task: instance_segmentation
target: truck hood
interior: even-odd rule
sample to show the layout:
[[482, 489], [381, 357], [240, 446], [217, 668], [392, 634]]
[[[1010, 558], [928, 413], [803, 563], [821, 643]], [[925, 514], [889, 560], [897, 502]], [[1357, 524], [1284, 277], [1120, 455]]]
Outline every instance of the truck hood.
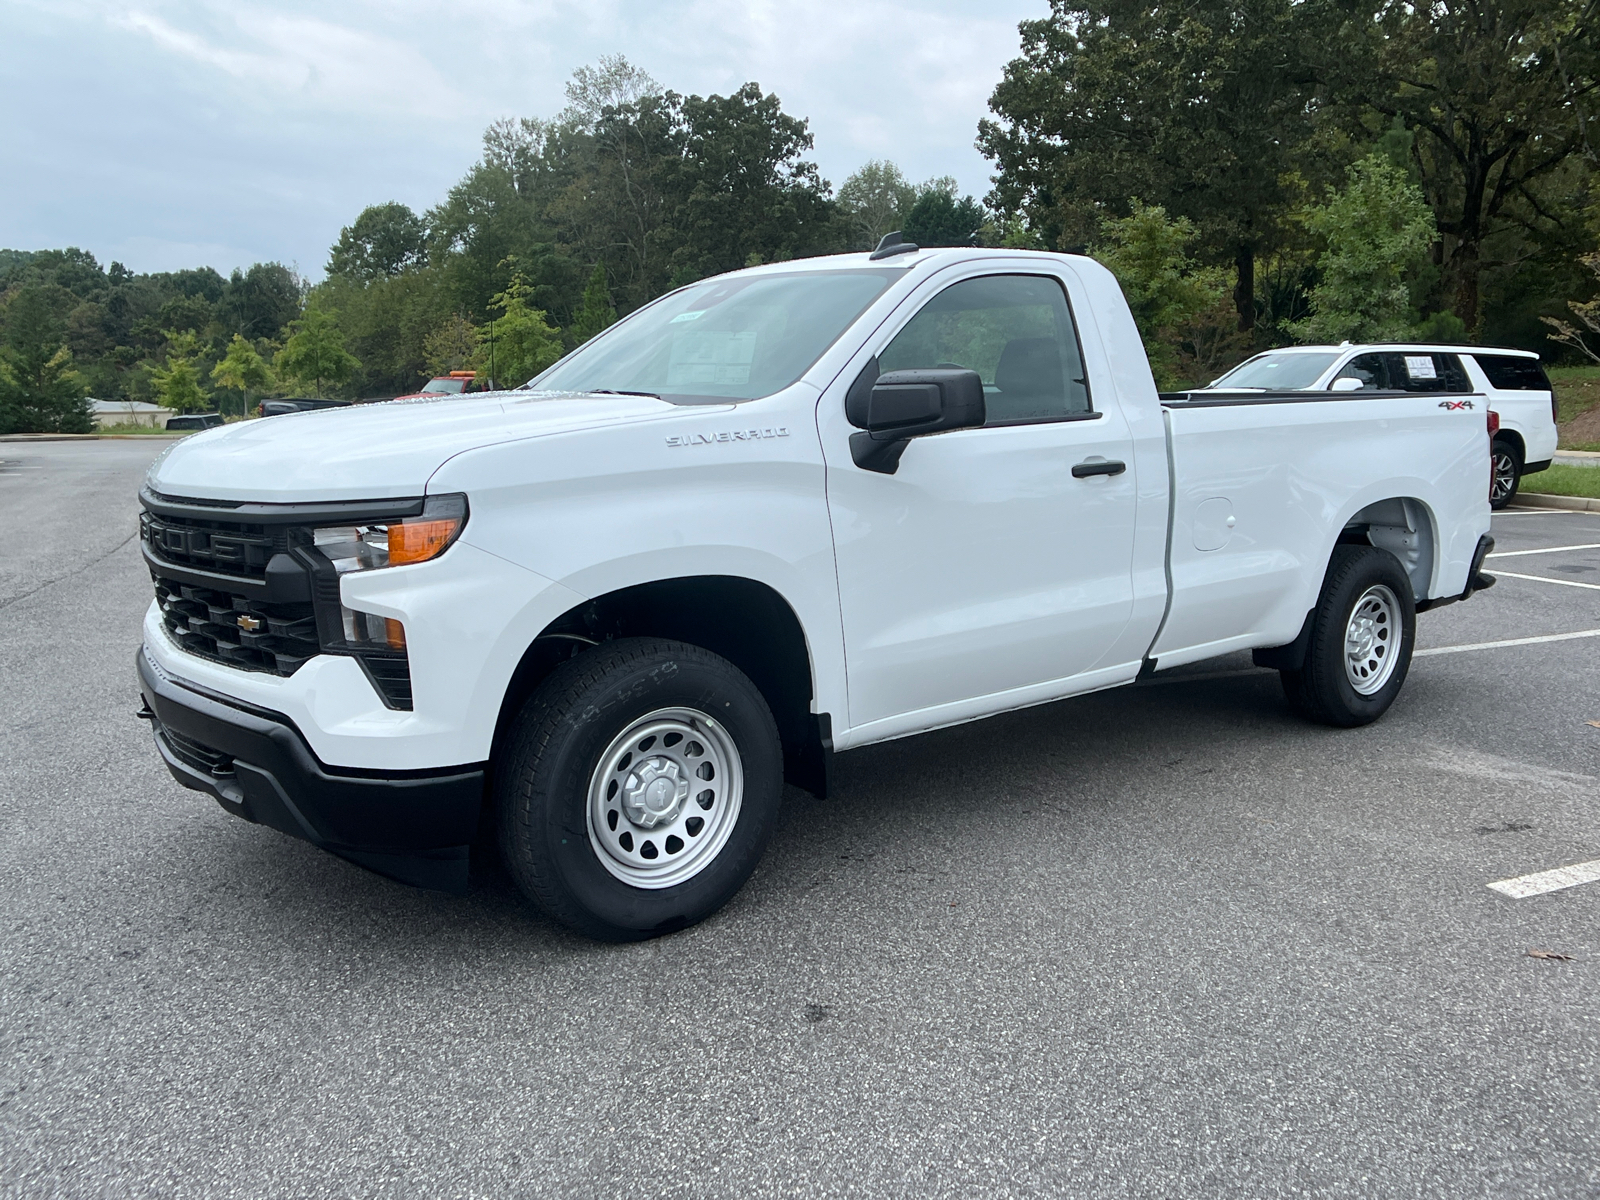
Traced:
[[504, 392], [468, 396], [441, 396], [305, 412], [236, 423], [200, 433], [173, 444], [151, 467], [146, 481], [157, 492], [180, 497], [263, 502], [392, 498], [422, 495], [429, 478], [449, 457], [476, 448], [515, 440], [681, 416], [683, 407], [649, 397], [600, 394]]

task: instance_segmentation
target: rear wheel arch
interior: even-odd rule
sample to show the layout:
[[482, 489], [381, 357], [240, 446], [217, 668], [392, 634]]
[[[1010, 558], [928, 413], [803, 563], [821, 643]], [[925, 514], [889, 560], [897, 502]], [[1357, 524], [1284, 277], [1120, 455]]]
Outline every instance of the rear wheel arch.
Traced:
[[[1349, 518], [1337, 539], [1337, 544], [1365, 544], [1388, 552], [1398, 559], [1411, 583], [1413, 596], [1420, 602], [1431, 596], [1438, 555], [1437, 523], [1432, 509], [1417, 497], [1394, 497], [1366, 505]], [[1333, 550], [1328, 558], [1331, 565]]]

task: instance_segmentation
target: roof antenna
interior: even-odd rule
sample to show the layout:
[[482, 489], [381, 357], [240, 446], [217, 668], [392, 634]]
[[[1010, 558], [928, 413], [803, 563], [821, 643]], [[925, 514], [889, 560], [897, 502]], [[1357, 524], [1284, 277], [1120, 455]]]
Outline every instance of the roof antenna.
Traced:
[[876, 248], [869, 256], [870, 260], [877, 260], [905, 253], [918, 251], [919, 247], [915, 244], [904, 240], [900, 231], [894, 231], [884, 235]]

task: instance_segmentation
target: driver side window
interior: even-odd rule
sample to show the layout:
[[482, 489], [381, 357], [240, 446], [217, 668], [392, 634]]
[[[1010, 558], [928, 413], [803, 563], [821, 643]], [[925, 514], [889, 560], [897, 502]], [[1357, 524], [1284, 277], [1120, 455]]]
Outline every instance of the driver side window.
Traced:
[[998, 275], [967, 280], [951, 285], [928, 302], [879, 354], [879, 371], [954, 367], [975, 370], [983, 381], [988, 426], [1064, 419], [1093, 412], [1075, 326], [1062, 285], [1049, 277], [1022, 275]]

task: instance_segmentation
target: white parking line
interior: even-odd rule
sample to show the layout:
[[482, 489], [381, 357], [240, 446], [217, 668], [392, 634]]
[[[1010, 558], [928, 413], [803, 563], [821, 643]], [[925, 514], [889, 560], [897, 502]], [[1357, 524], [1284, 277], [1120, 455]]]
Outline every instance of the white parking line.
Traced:
[[1600, 629], [1589, 630], [1480, 643], [1455, 645], [1414, 651], [1413, 658], [1417, 658], [1440, 655], [1507, 647], [1537, 644], [1595, 637], [1600, 637]]
[[1487, 558], [1492, 559], [1539, 554], [1543, 554], [1572, 551], [1600, 549], [1600, 543], [1586, 544], [1490, 553]]
[[[1600, 637], [1600, 628], [1582, 631], [1424, 649], [1414, 651], [1413, 658], [1417, 658], [1589, 638]], [[1273, 668], [1250, 667], [1229, 670], [1170, 675], [1159, 675], [1140, 681], [1139, 686], [1144, 687], [1207, 681], [1273, 673]]]
[[1583, 514], [1585, 510], [1551, 509], [1509, 509], [1492, 513], [1492, 518], [1496, 519], [1509, 516], [1540, 515], [1544, 516], [1563, 515], [1570, 516]]
[[1600, 591], [1600, 584], [1589, 584], [1571, 580], [1567, 580], [1521, 574], [1505, 571], [1495, 571], [1496, 576], [1500, 578], [1512, 578]]
[[1511, 898], [1521, 899], [1583, 884], [1600, 881], [1600, 860], [1594, 860], [1555, 869], [1489, 883], [1487, 887]]

